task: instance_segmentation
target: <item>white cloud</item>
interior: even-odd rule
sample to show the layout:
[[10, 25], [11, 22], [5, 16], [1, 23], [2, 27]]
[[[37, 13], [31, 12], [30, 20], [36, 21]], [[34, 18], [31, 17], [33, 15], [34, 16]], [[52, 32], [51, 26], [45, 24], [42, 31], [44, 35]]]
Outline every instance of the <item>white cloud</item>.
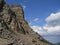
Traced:
[[28, 7], [22, 3], [21, 4], [23, 9], [26, 9]]
[[[31, 26], [32, 29], [36, 32], [42, 35], [48, 35], [46, 34], [56, 35], [60, 35], [60, 12], [56, 12], [58, 13], [51, 13], [50, 16], [49, 16], [45, 19], [47, 23], [42, 27], [38, 26]], [[35, 21], [39, 20], [40, 19], [36, 18]]]
[[56, 12], [58, 13], [52, 13], [50, 16], [49, 15], [46, 19], [47, 24], [51, 26], [55, 26], [60, 25], [60, 12]]
[[34, 30], [32, 31], [34, 31], [41, 35], [47, 35], [48, 34], [47, 30], [46, 30], [39, 26], [34, 26], [36, 25], [30, 27]]
[[35, 18], [36, 19], [32, 20], [36, 22], [39, 21], [39, 18]]
[[44, 29], [48, 30], [48, 33], [54, 34], [58, 34], [59, 33], [60, 35], [60, 12], [56, 12], [56, 13], [49, 14], [51, 15], [47, 17], [46, 20], [47, 23], [46, 24], [44, 27]]
[[60, 32], [60, 26], [50, 26], [52, 27], [45, 26], [44, 28], [46, 31], [47, 29], [49, 33], [56, 32]]
[[47, 21], [52, 21], [58, 19], [60, 19], [60, 12], [55, 13], [49, 14], [51, 15], [47, 17], [46, 20]]
[[25, 7], [27, 6], [23, 5], [23, 9], [27, 8]]

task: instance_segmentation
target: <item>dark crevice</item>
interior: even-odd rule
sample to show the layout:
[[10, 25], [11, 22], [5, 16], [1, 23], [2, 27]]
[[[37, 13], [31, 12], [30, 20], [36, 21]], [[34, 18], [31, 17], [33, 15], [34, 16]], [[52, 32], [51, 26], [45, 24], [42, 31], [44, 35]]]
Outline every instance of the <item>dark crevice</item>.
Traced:
[[3, 29], [0, 29], [0, 35], [2, 35]]
[[4, 28], [8, 29], [9, 29], [9, 28], [5, 21], [3, 19], [3, 23], [2, 26], [7, 26]]
[[13, 45], [13, 43], [9, 43], [11, 44], [6, 44], [9, 45]]
[[15, 12], [13, 12], [10, 8], [8, 11], [9, 15], [10, 13], [10, 18], [8, 24], [10, 24], [12, 20], [13, 17], [15, 20], [16, 17]]

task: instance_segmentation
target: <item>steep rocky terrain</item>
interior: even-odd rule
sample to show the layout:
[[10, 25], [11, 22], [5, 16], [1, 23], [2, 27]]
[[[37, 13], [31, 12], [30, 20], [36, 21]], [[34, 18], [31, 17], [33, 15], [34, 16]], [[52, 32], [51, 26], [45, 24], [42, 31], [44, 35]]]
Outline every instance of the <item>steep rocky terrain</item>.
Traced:
[[5, 3], [4, 0], [0, 0], [0, 45], [52, 45], [52, 44], [44, 39], [42, 38], [44, 37], [42, 37], [32, 30], [29, 26], [27, 22], [24, 18], [24, 10], [23, 12], [22, 6], [18, 5], [14, 5], [10, 6]]

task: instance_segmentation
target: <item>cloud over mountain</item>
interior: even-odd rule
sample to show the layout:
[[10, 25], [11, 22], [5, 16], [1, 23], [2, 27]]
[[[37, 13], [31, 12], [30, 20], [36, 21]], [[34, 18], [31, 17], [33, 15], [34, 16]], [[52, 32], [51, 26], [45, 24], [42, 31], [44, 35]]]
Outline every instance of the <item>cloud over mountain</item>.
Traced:
[[50, 26], [55, 26], [60, 25], [60, 12], [56, 12], [58, 13], [51, 13], [50, 16], [49, 15], [46, 19], [47, 24]]
[[45, 19], [46, 23], [43, 27], [39, 26], [34, 25], [36, 26], [31, 26], [33, 30], [34, 28], [34, 31], [40, 33], [38, 34], [47, 35], [47, 34], [54, 35], [59, 35], [60, 33], [60, 12], [55, 12], [57, 13], [52, 13]]

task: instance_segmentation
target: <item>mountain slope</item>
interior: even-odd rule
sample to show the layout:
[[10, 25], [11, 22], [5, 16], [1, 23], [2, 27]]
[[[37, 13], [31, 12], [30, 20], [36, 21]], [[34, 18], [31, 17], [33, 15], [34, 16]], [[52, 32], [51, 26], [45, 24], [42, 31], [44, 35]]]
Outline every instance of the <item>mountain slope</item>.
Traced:
[[5, 3], [4, 0], [0, 0], [0, 37], [1, 41], [0, 39], [0, 45], [52, 45], [52, 44], [44, 39], [42, 38], [44, 37], [42, 37], [33, 31], [29, 26], [27, 22], [24, 18], [24, 12], [22, 8], [22, 6], [16, 5], [14, 5], [10, 6]]

